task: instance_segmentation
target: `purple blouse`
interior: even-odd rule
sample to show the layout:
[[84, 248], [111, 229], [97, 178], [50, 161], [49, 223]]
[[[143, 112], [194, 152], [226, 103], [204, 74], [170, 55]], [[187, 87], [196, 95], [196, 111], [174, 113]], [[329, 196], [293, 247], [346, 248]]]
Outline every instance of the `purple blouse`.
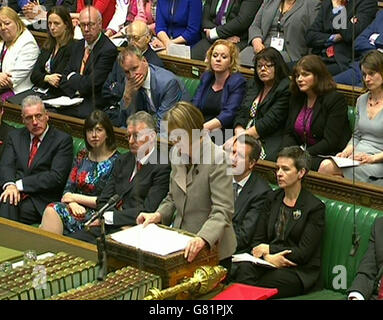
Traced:
[[307, 108], [307, 106], [304, 106], [301, 110], [297, 117], [294, 127], [295, 130], [301, 139], [305, 144], [310, 146], [316, 143], [316, 140], [313, 138], [311, 130], [313, 112], [313, 108]]

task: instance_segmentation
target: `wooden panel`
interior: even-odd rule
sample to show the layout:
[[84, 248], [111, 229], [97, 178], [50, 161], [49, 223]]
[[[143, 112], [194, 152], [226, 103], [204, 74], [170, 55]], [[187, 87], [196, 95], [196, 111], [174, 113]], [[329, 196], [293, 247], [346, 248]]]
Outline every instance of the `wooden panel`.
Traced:
[[39, 254], [46, 252], [51, 252], [56, 253], [61, 251], [78, 256], [91, 261], [97, 261], [97, 246], [63, 236], [53, 234], [43, 230], [6, 219], [0, 217], [0, 245], [16, 250], [24, 251], [30, 249], [37, 250], [35, 251]]
[[[374, 209], [383, 210], [383, 187], [373, 185], [368, 183], [356, 182], [347, 179], [321, 174], [311, 170], [304, 179], [304, 186], [315, 194], [323, 196], [327, 198], [367, 207], [374, 208]], [[259, 160], [255, 168], [255, 170], [268, 180], [271, 184], [276, 184], [275, 171], [276, 163], [264, 160]]]

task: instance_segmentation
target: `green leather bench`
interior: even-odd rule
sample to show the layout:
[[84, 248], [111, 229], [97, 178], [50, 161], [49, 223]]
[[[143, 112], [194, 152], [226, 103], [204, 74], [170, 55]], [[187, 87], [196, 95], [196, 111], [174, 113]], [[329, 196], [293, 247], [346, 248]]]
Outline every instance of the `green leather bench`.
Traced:
[[[352, 246], [352, 238], [354, 222], [354, 205], [339, 201], [331, 200], [323, 197], [319, 197], [326, 205], [326, 212], [325, 231], [323, 241], [322, 254], [321, 283], [324, 289], [304, 295], [290, 298], [284, 300], [323, 300], [346, 299], [346, 290], [352, 283], [358, 270], [359, 264], [363, 256], [367, 249], [372, 226], [377, 217], [383, 216], [383, 212], [381, 211], [360, 206], [355, 206], [355, 219], [357, 232], [360, 236], [360, 244], [355, 256], [351, 256], [350, 253]], [[342, 267], [338, 266], [344, 266], [346, 271], [347, 279], [345, 288], [340, 287], [342, 283], [340, 279]]]

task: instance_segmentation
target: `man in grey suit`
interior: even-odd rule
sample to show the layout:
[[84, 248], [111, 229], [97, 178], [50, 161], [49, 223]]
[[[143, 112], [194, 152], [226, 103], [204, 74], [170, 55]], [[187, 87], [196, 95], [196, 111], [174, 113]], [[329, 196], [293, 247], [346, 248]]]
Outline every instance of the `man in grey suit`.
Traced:
[[[249, 29], [248, 46], [240, 52], [240, 58], [241, 65], [254, 67], [254, 56], [264, 48], [272, 46], [280, 51], [286, 63], [297, 61], [303, 56], [308, 54], [308, 48], [306, 44], [305, 36], [306, 32], [315, 19], [321, 4], [321, 0], [264, 0], [264, 1]], [[282, 39], [279, 43], [276, 39]]]
[[[356, 276], [351, 286], [348, 290], [348, 299], [355, 300], [376, 299], [378, 295], [379, 282], [380, 282], [383, 275], [383, 217], [376, 219], [371, 232], [368, 248], [361, 262]], [[383, 286], [381, 282], [379, 286]]]
[[190, 96], [182, 83], [175, 75], [166, 69], [149, 64], [139, 49], [132, 45], [129, 45], [121, 51], [118, 58], [121, 66], [125, 73], [126, 79], [122, 105], [127, 108], [127, 114], [121, 116], [125, 117], [141, 110], [145, 111], [155, 116], [158, 128], [163, 117], [168, 110], [178, 101], [190, 101]]

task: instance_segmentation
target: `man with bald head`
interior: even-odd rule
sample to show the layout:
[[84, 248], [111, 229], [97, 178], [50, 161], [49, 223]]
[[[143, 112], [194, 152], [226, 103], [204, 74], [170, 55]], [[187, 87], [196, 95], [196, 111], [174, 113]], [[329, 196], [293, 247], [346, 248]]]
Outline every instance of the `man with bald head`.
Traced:
[[[110, 108], [107, 112], [110, 118], [115, 126], [120, 126], [124, 124], [124, 117], [120, 116], [119, 106], [122, 99], [125, 88], [125, 73], [116, 59], [116, 61], [103, 87], [102, 93], [103, 98], [107, 100], [107, 104]], [[165, 68], [162, 61], [149, 45], [151, 38], [151, 33], [147, 24], [142, 21], [134, 21], [126, 27], [126, 36], [129, 43], [140, 49], [147, 62], [156, 66]]]
[[104, 109], [105, 103], [101, 94], [102, 87], [112, 67], [117, 55], [117, 49], [114, 45], [102, 32], [102, 18], [100, 13], [94, 6], [86, 6], [80, 13], [79, 20], [82, 33], [84, 38], [73, 45], [71, 56], [68, 65], [64, 71], [60, 85], [65, 95], [71, 98], [78, 97], [84, 98], [83, 102], [77, 105], [69, 107], [62, 107], [55, 110], [59, 113], [80, 118], [86, 118], [95, 108]]

